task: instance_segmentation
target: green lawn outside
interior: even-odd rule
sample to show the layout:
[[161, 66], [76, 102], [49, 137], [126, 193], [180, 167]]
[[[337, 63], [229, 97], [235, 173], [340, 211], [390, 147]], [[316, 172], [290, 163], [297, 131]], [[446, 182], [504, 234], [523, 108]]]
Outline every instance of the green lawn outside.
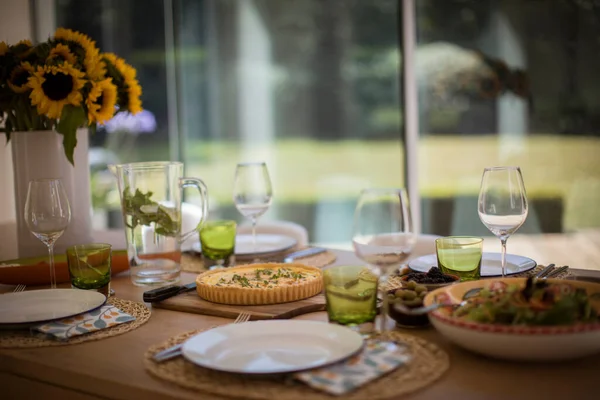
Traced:
[[[449, 136], [426, 136], [419, 143], [419, 184], [421, 197], [438, 198], [477, 195], [483, 167], [494, 165], [519, 165], [522, 169], [529, 198], [562, 198], [565, 209], [563, 219], [565, 227], [600, 226], [600, 138], [572, 137], [549, 135], [530, 135], [521, 139], [492, 136]], [[313, 202], [329, 200], [353, 200], [363, 187], [402, 186], [404, 181], [403, 150], [398, 141], [362, 141], [352, 140], [329, 142], [310, 140], [278, 140], [270, 144], [242, 146], [238, 143], [191, 141], [186, 144], [186, 175], [201, 177], [208, 185], [211, 198], [221, 204], [230, 204], [233, 178], [236, 163], [241, 161], [266, 160], [272, 176], [276, 202]]]

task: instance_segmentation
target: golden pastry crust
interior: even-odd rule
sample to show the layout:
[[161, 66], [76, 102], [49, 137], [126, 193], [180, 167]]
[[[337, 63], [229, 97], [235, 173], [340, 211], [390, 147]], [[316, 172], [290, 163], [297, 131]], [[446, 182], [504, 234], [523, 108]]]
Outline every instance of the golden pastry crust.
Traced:
[[275, 304], [295, 301], [311, 297], [321, 292], [323, 288], [322, 272], [319, 268], [293, 263], [264, 263], [244, 265], [237, 267], [207, 271], [199, 275], [196, 279], [197, 294], [203, 299], [216, 303], [238, 305], [258, 305]]

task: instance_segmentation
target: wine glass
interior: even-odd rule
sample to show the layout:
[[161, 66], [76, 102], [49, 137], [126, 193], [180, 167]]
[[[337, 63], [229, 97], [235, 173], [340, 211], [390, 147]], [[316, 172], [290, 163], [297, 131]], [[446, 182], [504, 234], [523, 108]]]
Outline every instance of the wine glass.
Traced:
[[[368, 267], [379, 277], [380, 288], [386, 282], [391, 272], [405, 261], [411, 253], [416, 241], [416, 237], [413, 232], [408, 198], [405, 189], [366, 189], [361, 192], [355, 209], [353, 229], [353, 245], [355, 254], [364, 261], [368, 263]], [[386, 319], [388, 308], [387, 295], [383, 294], [383, 310], [380, 331], [385, 333], [386, 327]]]
[[59, 179], [41, 179], [39, 180], [33, 180], [29, 182], [28, 190], [24, 213], [26, 223], [30, 231], [41, 241], [48, 247], [51, 283], [51, 288], [56, 289], [56, 278], [54, 264], [54, 256], [53, 252], [55, 243], [62, 234], [69, 224], [71, 216], [69, 202], [63, 186]]
[[501, 241], [502, 249], [501, 265], [503, 278], [506, 273], [506, 243], [509, 237], [525, 222], [528, 212], [528, 203], [520, 167], [492, 167], [484, 169], [478, 201], [478, 212], [480, 220]]
[[272, 187], [267, 167], [265, 162], [237, 163], [234, 182], [233, 197], [234, 203], [237, 209], [243, 216], [251, 218], [252, 228], [253, 251], [257, 253], [256, 232], [256, 227], [257, 219], [267, 211], [272, 201]]

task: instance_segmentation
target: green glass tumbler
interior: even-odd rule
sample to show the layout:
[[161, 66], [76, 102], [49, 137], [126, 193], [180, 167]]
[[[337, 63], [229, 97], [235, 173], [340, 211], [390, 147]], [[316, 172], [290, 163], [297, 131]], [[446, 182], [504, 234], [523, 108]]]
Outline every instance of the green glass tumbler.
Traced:
[[111, 245], [99, 243], [70, 246], [67, 250], [67, 258], [69, 271], [72, 287], [81, 289], [98, 291], [108, 297], [110, 291], [111, 269]]
[[480, 279], [483, 243], [483, 239], [479, 237], [457, 236], [453, 236], [436, 239], [436, 250], [438, 266], [443, 273], [456, 275], [460, 277], [460, 282]]
[[328, 268], [323, 270], [326, 302], [326, 306], [329, 322], [347, 326], [352, 329], [365, 334], [371, 333], [374, 328], [376, 313], [378, 278], [364, 266], [341, 266]]
[[235, 256], [236, 222], [232, 220], [218, 220], [205, 222], [201, 228], [199, 234], [204, 262], [205, 266], [209, 268], [229, 267], [234, 265], [235, 261]]

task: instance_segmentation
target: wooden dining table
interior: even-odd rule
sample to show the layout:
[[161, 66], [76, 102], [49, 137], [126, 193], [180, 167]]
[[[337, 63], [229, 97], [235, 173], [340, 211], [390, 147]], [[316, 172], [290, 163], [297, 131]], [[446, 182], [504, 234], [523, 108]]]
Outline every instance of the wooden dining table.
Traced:
[[[204, 399], [221, 398], [204, 393], [191, 391], [154, 378], [144, 370], [144, 354], [148, 348], [183, 332], [232, 323], [231, 319], [152, 308], [152, 315], [149, 321], [137, 329], [118, 336], [72, 345], [40, 348], [0, 349], [0, 399], [52, 398], [69, 399]], [[459, 348], [437, 333], [433, 328], [402, 331], [436, 343], [450, 355], [450, 369], [438, 380], [429, 386], [401, 398], [409, 399], [599, 399], [600, 389], [596, 381], [600, 376], [600, 354], [577, 360], [541, 363], [513, 362], [487, 358]], [[133, 286], [126, 272], [113, 277], [112, 286], [119, 298], [141, 301], [145, 288]], [[351, 251], [330, 250], [336, 253], [337, 259], [333, 265], [356, 265], [361, 263]], [[295, 317], [301, 319], [327, 321], [326, 312], [318, 312]], [[429, 244], [417, 248], [412, 257], [417, 257], [431, 252], [433, 247]], [[576, 274], [600, 277], [600, 272], [572, 270]], [[182, 283], [192, 282], [196, 275], [182, 272]], [[0, 291], [9, 292], [12, 287], [0, 285]]]

